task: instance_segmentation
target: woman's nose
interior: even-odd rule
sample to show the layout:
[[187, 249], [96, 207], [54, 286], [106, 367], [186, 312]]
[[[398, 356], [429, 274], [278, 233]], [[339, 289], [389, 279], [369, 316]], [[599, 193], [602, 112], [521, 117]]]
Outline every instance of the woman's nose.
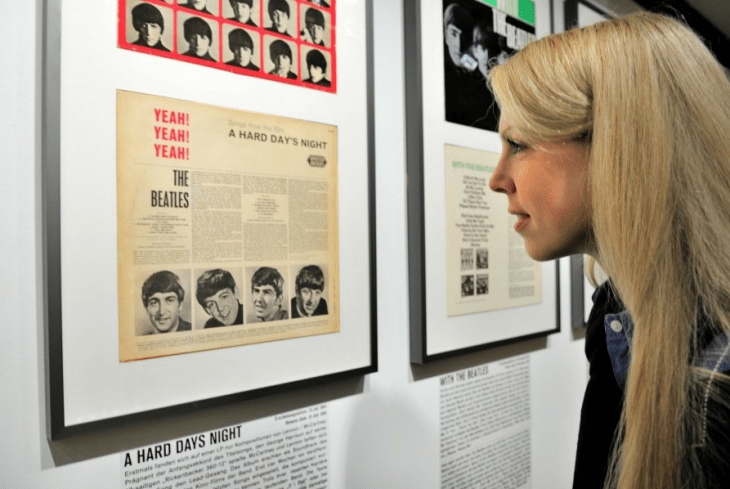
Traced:
[[514, 193], [516, 189], [513, 179], [510, 176], [507, 168], [507, 164], [503, 155], [500, 159], [496, 168], [489, 181], [489, 186], [491, 190], [500, 193]]

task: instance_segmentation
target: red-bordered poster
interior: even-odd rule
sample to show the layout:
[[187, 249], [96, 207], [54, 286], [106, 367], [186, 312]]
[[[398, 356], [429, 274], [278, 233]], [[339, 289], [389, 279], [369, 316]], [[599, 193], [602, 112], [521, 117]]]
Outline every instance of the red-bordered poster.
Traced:
[[119, 0], [118, 44], [121, 48], [259, 78], [335, 93], [337, 89], [336, 52], [336, 0]]

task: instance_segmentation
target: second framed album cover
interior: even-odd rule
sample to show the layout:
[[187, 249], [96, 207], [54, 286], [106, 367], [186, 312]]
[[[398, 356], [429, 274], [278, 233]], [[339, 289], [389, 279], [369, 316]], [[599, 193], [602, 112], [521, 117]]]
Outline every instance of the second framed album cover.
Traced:
[[508, 214], [506, 197], [491, 192], [487, 184], [497, 164], [502, 147], [497, 130], [499, 111], [486, 84], [487, 73], [538, 36], [550, 32], [550, 13], [547, 2], [539, 3], [540, 11], [531, 1], [505, 2], [470, 0], [407, 0], [405, 4], [407, 141], [411, 359], [412, 363], [424, 363], [509, 342], [550, 334], [559, 330], [559, 272], [557, 263], [537, 263], [527, 255], [520, 236], [513, 229], [514, 217]]

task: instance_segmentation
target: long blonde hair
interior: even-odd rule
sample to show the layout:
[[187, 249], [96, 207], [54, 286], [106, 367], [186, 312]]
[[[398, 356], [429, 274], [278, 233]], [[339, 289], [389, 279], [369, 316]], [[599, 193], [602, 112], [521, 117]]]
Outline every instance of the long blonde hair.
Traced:
[[500, 106], [510, 114], [510, 121], [526, 139], [557, 141], [587, 136], [590, 141], [589, 171], [595, 257], [607, 274], [635, 323], [631, 361], [618, 440], [606, 486], [622, 489], [702, 487], [702, 470], [691, 445], [703, 442], [702, 398], [709, 390], [714, 375], [691, 367], [699, 351], [698, 341], [708, 327], [730, 332], [730, 144], [730, 86], [722, 69], [702, 42], [684, 24], [659, 14], [639, 13], [544, 38], [531, 44], [490, 74], [489, 80]]

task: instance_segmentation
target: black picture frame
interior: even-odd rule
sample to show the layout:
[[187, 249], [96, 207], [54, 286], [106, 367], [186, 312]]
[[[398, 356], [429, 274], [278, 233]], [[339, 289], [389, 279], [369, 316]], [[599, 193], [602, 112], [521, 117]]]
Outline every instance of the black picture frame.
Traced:
[[364, 335], [369, 338], [368, 364], [355, 368], [340, 368], [324, 374], [293, 381], [274, 382], [264, 387], [217, 396], [197, 398], [189, 402], [171, 404], [160, 408], [144, 409], [130, 414], [105, 416], [95, 420], [74, 424], [68, 424], [65, 414], [67, 408], [64, 384], [64, 340], [62, 270], [62, 207], [64, 201], [61, 184], [62, 164], [61, 160], [62, 132], [61, 48], [63, 40], [61, 34], [62, 0], [44, 0], [42, 17], [44, 36], [42, 54], [42, 178], [41, 184], [42, 202], [41, 214], [43, 249], [42, 257], [43, 275], [44, 322], [46, 435], [50, 441], [151, 419], [188, 413], [226, 404], [237, 403], [285, 391], [362, 377], [378, 370], [377, 327], [377, 308], [375, 200], [375, 163], [373, 73], [373, 0], [361, 0], [365, 14], [362, 20], [366, 36], [364, 43], [366, 53], [363, 61], [366, 74], [364, 124], [366, 128], [362, 135], [367, 151], [365, 158], [367, 181], [360, 182], [367, 197], [367, 216], [362, 229], [370, 244], [368, 254], [361, 259], [367, 260], [367, 276], [359, 278], [369, 295], [369, 316], [360, 326]]
[[571, 327], [575, 329], [585, 328], [586, 324], [586, 312], [584, 296], [586, 292], [585, 285], [583, 261], [583, 257], [578, 255], [569, 257], [570, 263], [570, 283], [571, 305]]
[[[554, 308], [554, 321], [530, 334], [523, 334], [501, 338], [495, 341], [480, 342], [462, 347], [430, 354], [428, 335], [429, 328], [436, 319], [428, 316], [427, 305], [430, 300], [444, 300], [433, 296], [427, 285], [427, 276], [431, 273], [439, 273], [429, 269], [427, 262], [427, 248], [430, 244], [426, 232], [427, 221], [426, 202], [433, 196], [427, 195], [424, 178], [425, 152], [424, 124], [431, 123], [425, 121], [424, 104], [444, 103], [429, 98], [427, 103], [424, 93], [425, 78], [422, 69], [425, 36], [422, 24], [425, 8], [430, 4], [424, 0], [404, 0], [406, 127], [406, 142], [408, 185], [407, 192], [408, 226], [408, 241], [410, 336], [410, 353], [411, 363], [424, 364], [455, 356], [539, 337], [543, 337], [560, 331], [560, 274], [558, 262], [546, 264], [543, 270], [554, 271], [554, 299], [549, 299], [550, 308]], [[430, 77], [444, 76], [442, 69], [428, 73]], [[439, 53], [433, 53], [434, 43], [428, 53], [440, 60]], [[445, 138], [444, 144], [460, 144]], [[433, 32], [433, 36], [442, 36], [444, 31]], [[429, 25], [436, 26], [436, 20], [430, 19]], [[552, 31], [552, 13], [548, 22]], [[465, 127], [463, 131], [475, 131], [470, 127]]]

